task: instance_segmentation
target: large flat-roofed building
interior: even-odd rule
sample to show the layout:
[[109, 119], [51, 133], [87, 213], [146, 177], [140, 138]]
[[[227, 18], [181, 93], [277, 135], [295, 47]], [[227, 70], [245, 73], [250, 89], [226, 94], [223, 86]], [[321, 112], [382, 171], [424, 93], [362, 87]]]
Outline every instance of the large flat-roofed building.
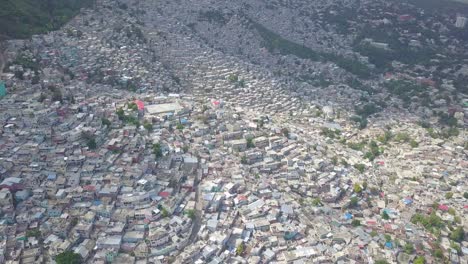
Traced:
[[183, 109], [183, 108], [180, 104], [176, 103], [167, 103], [163, 104], [155, 104], [146, 106], [146, 111], [150, 114], [155, 115], [169, 113], [174, 113]]

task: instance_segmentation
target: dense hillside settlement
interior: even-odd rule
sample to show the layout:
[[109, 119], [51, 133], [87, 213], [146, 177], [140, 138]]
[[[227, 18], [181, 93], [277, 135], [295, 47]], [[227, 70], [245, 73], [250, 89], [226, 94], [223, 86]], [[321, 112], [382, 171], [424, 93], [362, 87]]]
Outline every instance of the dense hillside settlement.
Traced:
[[0, 51], [0, 263], [211, 263], [461, 263], [468, 263], [468, 186], [468, 141], [466, 132], [468, 116], [468, 51], [467, 6], [460, 3], [415, 0], [403, 1], [338, 0], [330, 1], [253, 0], [209, 1], [96, 0], [82, 8], [76, 16], [55, 31], [2, 41]]

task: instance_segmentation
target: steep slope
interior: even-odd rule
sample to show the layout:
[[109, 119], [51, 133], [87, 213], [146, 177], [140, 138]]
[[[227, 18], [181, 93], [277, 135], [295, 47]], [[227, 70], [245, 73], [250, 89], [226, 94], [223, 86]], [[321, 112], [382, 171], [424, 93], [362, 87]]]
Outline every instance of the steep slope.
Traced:
[[54, 30], [58, 28], [79, 12], [80, 8], [92, 6], [93, 0], [0, 0], [0, 38], [25, 38], [33, 34], [43, 33], [50, 30]]

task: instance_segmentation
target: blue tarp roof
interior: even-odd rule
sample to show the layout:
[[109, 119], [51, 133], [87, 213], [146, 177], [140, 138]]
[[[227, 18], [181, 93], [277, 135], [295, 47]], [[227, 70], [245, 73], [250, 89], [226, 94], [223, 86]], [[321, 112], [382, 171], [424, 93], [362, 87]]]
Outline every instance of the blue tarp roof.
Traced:
[[50, 180], [55, 180], [57, 176], [56, 173], [52, 172], [51, 171], [48, 175], [47, 179]]
[[347, 212], [346, 214], [345, 212], [344, 218], [347, 220], [349, 220], [353, 218], [353, 215], [351, 213]]
[[414, 201], [410, 198], [405, 198], [403, 201], [405, 204], [406, 205], [412, 204], [413, 202]]

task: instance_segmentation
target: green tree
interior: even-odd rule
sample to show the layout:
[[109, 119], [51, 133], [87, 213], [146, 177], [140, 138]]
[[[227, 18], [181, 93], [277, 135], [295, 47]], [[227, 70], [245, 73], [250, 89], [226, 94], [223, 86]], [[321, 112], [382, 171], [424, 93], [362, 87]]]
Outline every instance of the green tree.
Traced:
[[462, 242], [465, 236], [465, 234], [463, 228], [464, 227], [458, 226], [450, 235], [450, 239], [451, 239], [457, 242]]
[[414, 247], [412, 243], [408, 242], [407, 242], [404, 247], [404, 251], [408, 254], [412, 254], [414, 251]]
[[447, 199], [451, 199], [453, 197], [453, 193], [452, 192], [448, 192], [445, 194], [445, 198]]
[[169, 213], [166, 208], [162, 208], [161, 210], [161, 214], [163, 218], [165, 218], [169, 216]]
[[419, 146], [419, 143], [417, 142], [413, 139], [410, 141], [410, 146], [413, 148], [415, 148]]
[[354, 219], [353, 219], [351, 223], [352, 226], [356, 227], [361, 225], [361, 224], [360, 220]]
[[56, 263], [59, 264], [78, 264], [82, 263], [82, 260], [81, 255], [78, 254], [71, 251], [65, 251], [65, 252], [58, 254], [55, 258]]
[[360, 184], [356, 183], [355, 182], [353, 189], [354, 192], [356, 193], [360, 193], [362, 192], [362, 188]]
[[118, 115], [119, 120], [122, 120], [122, 122], [125, 118], [125, 114], [123, 108], [119, 107], [116, 111], [117, 117]]
[[322, 202], [321, 202], [320, 198], [314, 198], [312, 201], [312, 205], [315, 206], [323, 206]]
[[87, 142], [87, 144], [88, 148], [93, 150], [97, 148], [97, 146], [95, 138], [93, 137], [94, 138], [90, 138]]
[[247, 148], [254, 148], [253, 139], [252, 138], [248, 138], [246, 139], [247, 143]]
[[448, 213], [454, 216], [456, 215], [456, 212], [454, 208], [449, 208], [448, 211]]
[[353, 197], [350, 199], [349, 206], [350, 207], [357, 207], [358, 205], [358, 199], [357, 197]]
[[108, 119], [103, 117], [102, 119], [101, 117], [101, 121], [102, 125], [109, 127], [111, 126], [111, 121]]
[[452, 241], [450, 243], [450, 247], [455, 250], [456, 250], [458, 254], [461, 254], [461, 247], [457, 244]]
[[238, 82], [239, 78], [237, 74], [231, 74], [228, 76], [228, 80], [232, 83]]
[[153, 126], [152, 123], [145, 121], [143, 125], [143, 126], [147, 131], [151, 131], [153, 130]]
[[354, 167], [355, 168], [360, 172], [363, 173], [365, 169], [365, 165], [363, 164], [355, 164]]
[[387, 212], [385, 211], [383, 211], [382, 216], [383, 219], [385, 220], [389, 220], [390, 218]]
[[36, 229], [27, 230], [26, 233], [26, 237], [32, 237], [39, 238], [41, 235], [41, 231], [39, 229], [35, 228]]
[[374, 264], [390, 264], [385, 260], [378, 260], [374, 262], [376, 263]]
[[244, 249], [244, 245], [245, 244], [241, 243], [236, 247], [236, 253], [237, 255], [241, 255], [244, 253], [245, 247]]
[[176, 129], [181, 130], [185, 129], [184, 128], [184, 126], [180, 123], [179, 122], [176, 126]]
[[435, 249], [433, 252], [433, 255], [437, 258], [441, 259], [445, 257], [444, 256], [442, 249], [438, 248], [439, 249]]
[[38, 84], [40, 80], [40, 77], [38, 75], [34, 75], [34, 76], [31, 81], [31, 84], [35, 85], [33, 84]]
[[338, 159], [335, 155], [333, 158], [332, 156], [331, 163], [336, 166], [338, 163]]
[[392, 240], [391, 236], [387, 234], [385, 234], [384, 237], [386, 242], [391, 242]]
[[426, 261], [425, 260], [424, 256], [419, 256], [414, 260], [413, 264], [425, 264]]
[[281, 131], [284, 136], [288, 138], [289, 138], [289, 130], [287, 128], [283, 128]]
[[468, 192], [464, 192], [463, 197], [466, 199], [468, 199]]
[[187, 210], [186, 214], [189, 218], [193, 220], [196, 217], [195, 210], [191, 209], [189, 210]]
[[183, 152], [186, 153], [188, 152], [189, 148], [189, 146], [188, 145], [184, 145], [182, 148]]
[[241, 157], [241, 162], [240, 160], [241, 164], [247, 164], [248, 160], [247, 162], [247, 158], [245, 155]]
[[158, 158], [159, 158], [163, 156], [161, 145], [160, 143], [154, 143], [152, 147], [153, 153], [157, 159]]
[[135, 102], [131, 102], [128, 104], [128, 108], [132, 110], [133, 111], [138, 111], [138, 107], [136, 103]]

